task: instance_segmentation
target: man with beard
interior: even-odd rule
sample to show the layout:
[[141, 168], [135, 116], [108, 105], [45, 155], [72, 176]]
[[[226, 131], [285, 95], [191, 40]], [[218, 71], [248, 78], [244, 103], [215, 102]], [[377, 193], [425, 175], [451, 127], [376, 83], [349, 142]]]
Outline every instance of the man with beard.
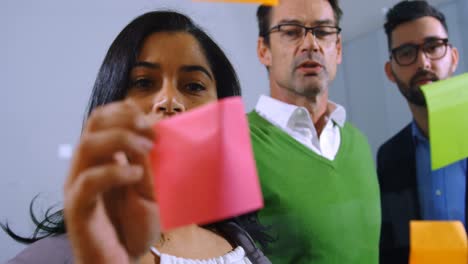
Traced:
[[323, 264], [327, 263], [368, 264], [378, 263], [378, 245], [380, 226], [380, 211], [378, 183], [370, 149], [366, 138], [354, 127], [346, 121], [345, 108], [328, 100], [328, 89], [336, 74], [337, 66], [342, 60], [342, 42], [339, 25], [340, 18], [342, 13], [337, 0], [282, 0], [278, 6], [272, 7], [260, 6], [257, 12], [259, 25], [258, 58], [267, 68], [270, 86], [270, 96], [262, 96], [249, 118], [254, 152], [264, 197], [265, 208], [259, 212], [260, 221], [270, 227], [271, 234], [278, 239], [269, 245], [266, 253], [273, 263], [306, 263]]
[[467, 161], [462, 160], [437, 170], [431, 170], [430, 148], [428, 138], [428, 114], [425, 99], [420, 87], [425, 84], [448, 78], [455, 72], [458, 61], [458, 50], [449, 43], [447, 26], [444, 15], [425, 1], [405, 1], [399, 3], [389, 10], [385, 27], [391, 57], [384, 67], [387, 77], [397, 85], [402, 95], [406, 98], [413, 117], [412, 122], [381, 146], [378, 152], [377, 163], [382, 202], [381, 257], [381, 263], [407, 263], [409, 251], [409, 220], [458, 220], [465, 224], [466, 217], [465, 200]]

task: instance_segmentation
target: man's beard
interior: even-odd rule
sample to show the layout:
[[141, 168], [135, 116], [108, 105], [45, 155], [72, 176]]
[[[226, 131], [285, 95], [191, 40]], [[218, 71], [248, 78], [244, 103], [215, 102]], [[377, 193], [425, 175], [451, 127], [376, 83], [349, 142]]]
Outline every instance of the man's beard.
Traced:
[[[307, 98], [314, 98], [321, 93], [326, 89], [329, 83], [328, 77], [329, 75], [323, 59], [319, 54], [313, 53], [306, 53], [294, 59], [292, 65], [291, 82], [288, 86], [290, 87], [290, 91], [298, 95], [303, 96]], [[322, 71], [318, 74], [311, 75], [305, 76], [301, 77], [306, 79], [299, 80], [296, 78], [301, 78], [295, 74], [297, 74], [296, 69], [300, 65], [307, 60], [311, 60], [319, 63], [322, 67]]]
[[410, 79], [409, 85], [405, 84], [401, 79], [400, 80], [394, 72], [393, 74], [395, 77], [396, 83], [401, 93], [406, 99], [409, 103], [419, 106], [426, 107], [427, 105], [426, 100], [420, 86], [416, 83], [423, 79], [432, 80], [430, 81], [435, 82], [439, 80], [438, 76], [430, 71], [424, 70], [418, 70], [414, 76]]

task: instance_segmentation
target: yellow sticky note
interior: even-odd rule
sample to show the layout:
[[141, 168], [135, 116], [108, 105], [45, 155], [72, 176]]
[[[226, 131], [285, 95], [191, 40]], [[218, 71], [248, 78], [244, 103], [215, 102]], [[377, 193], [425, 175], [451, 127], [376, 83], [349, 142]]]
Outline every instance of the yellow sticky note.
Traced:
[[410, 221], [410, 264], [467, 264], [468, 262], [467, 239], [466, 232], [463, 225], [460, 221]]
[[429, 127], [429, 134], [432, 168], [433, 170], [441, 168], [454, 162], [468, 157], [468, 72], [461, 75], [427, 85], [421, 87], [426, 99], [428, 111]]
[[278, 5], [279, 0], [192, 0], [195, 2], [216, 2], [235, 3], [247, 3], [260, 4], [272, 6]]

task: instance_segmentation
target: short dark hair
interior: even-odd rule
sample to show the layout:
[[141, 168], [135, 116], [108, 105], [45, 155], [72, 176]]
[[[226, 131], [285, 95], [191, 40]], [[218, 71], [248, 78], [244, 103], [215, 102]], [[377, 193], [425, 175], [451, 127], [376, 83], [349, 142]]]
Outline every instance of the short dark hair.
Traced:
[[[269, 37], [267, 34], [268, 30], [269, 31], [271, 24], [271, 15], [273, 8], [272, 6], [262, 5], [260, 5], [257, 10], [257, 18], [259, 30], [259, 36], [265, 37], [264, 38], [264, 40], [267, 45], [269, 44]], [[342, 10], [339, 5], [339, 0], [328, 0], [332, 8], [334, 13], [334, 17], [338, 27], [343, 14]]]
[[426, 16], [433, 17], [437, 19], [441, 23], [448, 34], [448, 29], [445, 18], [444, 14], [431, 5], [425, 1], [421, 0], [411, 1], [405, 0], [407, 1], [402, 1], [397, 4], [388, 11], [386, 17], [386, 21], [384, 25], [385, 32], [387, 36], [389, 50], [391, 50], [392, 36], [392, 32], [400, 25], [404, 23], [413, 21]]

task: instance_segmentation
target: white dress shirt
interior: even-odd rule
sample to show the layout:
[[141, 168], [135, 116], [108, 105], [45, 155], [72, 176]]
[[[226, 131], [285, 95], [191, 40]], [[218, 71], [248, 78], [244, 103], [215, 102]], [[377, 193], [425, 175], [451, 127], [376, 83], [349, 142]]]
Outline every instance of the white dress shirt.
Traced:
[[333, 161], [339, 149], [341, 140], [340, 133], [340, 127], [344, 126], [346, 119], [346, 110], [340, 105], [333, 102], [329, 101], [327, 107], [327, 113], [329, 113], [326, 120], [326, 124], [319, 137], [309, 113], [306, 108], [288, 104], [265, 95], [262, 95], [257, 103], [255, 110], [258, 114], [274, 125], [280, 128], [296, 140], [304, 145], [319, 155]]

